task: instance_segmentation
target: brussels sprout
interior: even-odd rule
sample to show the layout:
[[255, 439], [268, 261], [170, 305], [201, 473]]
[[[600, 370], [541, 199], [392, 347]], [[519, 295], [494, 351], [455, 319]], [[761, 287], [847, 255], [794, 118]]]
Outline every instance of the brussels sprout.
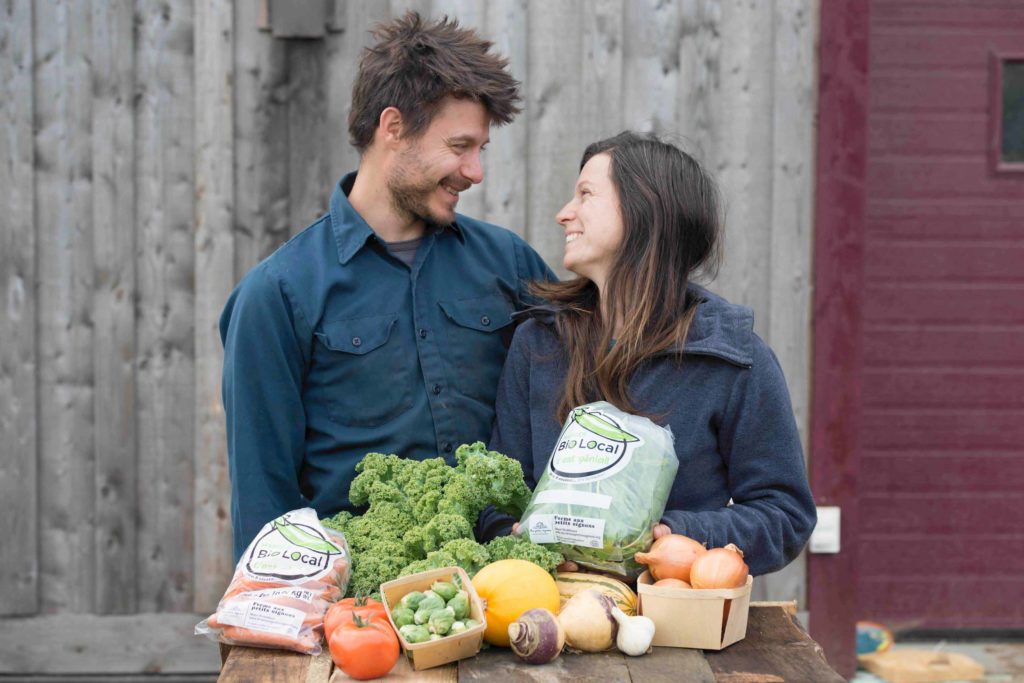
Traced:
[[465, 623], [462, 621], [454, 621], [449, 631], [449, 635], [454, 635], [463, 632], [467, 630]]
[[426, 624], [431, 614], [435, 611], [445, 609], [446, 606], [444, 600], [438, 595], [432, 591], [427, 591], [424, 598], [420, 603], [418, 608], [415, 613], [414, 620], [416, 624]]
[[439, 609], [443, 609], [446, 605], [446, 600], [442, 598], [436, 593], [432, 591], [426, 591], [423, 598], [415, 609], [419, 610], [425, 608], [430, 610]]
[[462, 620], [467, 630], [472, 628], [480, 624], [479, 620], [470, 618]]
[[455, 620], [454, 611], [450, 608], [443, 609], [434, 611], [429, 618], [429, 630], [434, 633], [445, 635], [449, 632], [452, 624]]
[[444, 636], [437, 634], [431, 634], [429, 638], [430, 642], [431, 641], [441, 640]]
[[414, 591], [405, 595], [400, 601], [400, 605], [414, 611], [419, 607], [420, 602], [424, 599], [425, 595], [423, 592], [418, 591]]
[[413, 644], [424, 642], [430, 639], [431, 635], [427, 627], [419, 625], [405, 625], [398, 630], [402, 636], [408, 643]]
[[400, 606], [394, 609], [391, 614], [393, 620], [397, 627], [401, 627], [407, 625], [414, 624], [414, 619], [415, 613], [411, 608]]
[[468, 593], [462, 589], [448, 601], [447, 606], [454, 611], [455, 618], [461, 620], [468, 616], [470, 611], [470, 603]]
[[459, 589], [452, 582], [436, 581], [431, 585], [431, 590], [440, 596], [446, 602], [452, 599], [457, 593]]

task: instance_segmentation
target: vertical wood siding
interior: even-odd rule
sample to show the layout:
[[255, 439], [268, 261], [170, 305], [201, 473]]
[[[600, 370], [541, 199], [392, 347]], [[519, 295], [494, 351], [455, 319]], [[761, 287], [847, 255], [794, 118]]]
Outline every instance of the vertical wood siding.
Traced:
[[95, 379], [94, 421], [96, 464], [95, 483], [96, 613], [134, 613], [137, 606], [135, 593], [137, 529], [133, 521], [138, 503], [136, 471], [135, 317], [136, 275], [134, 217], [135, 203], [134, 76], [134, 18], [132, 6], [126, 3], [95, 3], [92, 7], [92, 61], [94, 74], [92, 122], [94, 260], [95, 284], [93, 310], [95, 341], [93, 348]]
[[[808, 389], [811, 166], [817, 0], [674, 0], [409, 0], [333, 2], [322, 40], [282, 40], [257, 29], [258, 2], [3, 0], [0, 4], [0, 333], [1, 529], [7, 544], [0, 558], [0, 614], [182, 612], [210, 610], [230, 576], [229, 498], [219, 380], [222, 356], [216, 325], [223, 302], [240, 276], [324, 211], [333, 183], [359, 161], [346, 139], [350, 89], [369, 27], [412, 8], [433, 16], [454, 15], [491, 38], [523, 84], [523, 112], [513, 124], [494, 130], [485, 159], [486, 182], [465, 195], [461, 210], [521, 233], [560, 273], [563, 238], [553, 216], [570, 195], [585, 144], [627, 128], [656, 132], [684, 144], [717, 176], [728, 206], [725, 264], [713, 289], [755, 308], [758, 332], [774, 347], [788, 377], [801, 430], [805, 426]], [[803, 595], [801, 563], [760, 583], [761, 597], [787, 599]]]
[[37, 310], [35, 205], [35, 162], [34, 143], [32, 6], [30, 0], [0, 3], [0, 206], [4, 207], [0, 213], [0, 397], [0, 462], [0, 533], [6, 544], [0, 558], [0, 614], [34, 614], [38, 609], [39, 563], [38, 559], [39, 525], [36, 496], [39, 466], [37, 388], [38, 355], [36, 327]]

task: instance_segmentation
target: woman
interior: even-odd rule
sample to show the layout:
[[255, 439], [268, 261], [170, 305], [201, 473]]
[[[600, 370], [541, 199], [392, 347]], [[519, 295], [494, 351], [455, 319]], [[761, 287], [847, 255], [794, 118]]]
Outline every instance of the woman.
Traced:
[[671, 428], [680, 465], [661, 523], [654, 528], [656, 538], [674, 531], [716, 548], [733, 542], [743, 549], [753, 575], [779, 570], [801, 552], [815, 524], [815, 509], [807, 481], [800, 441], [781, 368], [769, 347], [753, 331], [753, 314], [691, 283], [691, 276], [715, 263], [720, 225], [716, 186], [695, 160], [677, 148], [651, 137], [627, 132], [587, 147], [574, 195], [556, 216], [566, 235], [564, 266], [579, 277], [562, 283], [536, 283], [532, 290], [547, 303], [530, 310], [530, 317], [515, 333], [499, 386], [491, 448], [519, 459], [532, 489], [542, 473], [565, 418], [573, 407], [602, 399]]

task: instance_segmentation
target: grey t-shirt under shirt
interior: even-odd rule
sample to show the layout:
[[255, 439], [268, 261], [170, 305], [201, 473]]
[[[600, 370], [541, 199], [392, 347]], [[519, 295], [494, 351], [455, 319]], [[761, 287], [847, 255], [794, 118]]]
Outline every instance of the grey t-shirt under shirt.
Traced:
[[417, 249], [421, 245], [423, 237], [409, 240], [390, 242], [386, 242], [387, 250], [394, 256], [404, 262], [407, 266], [411, 268], [416, 255]]

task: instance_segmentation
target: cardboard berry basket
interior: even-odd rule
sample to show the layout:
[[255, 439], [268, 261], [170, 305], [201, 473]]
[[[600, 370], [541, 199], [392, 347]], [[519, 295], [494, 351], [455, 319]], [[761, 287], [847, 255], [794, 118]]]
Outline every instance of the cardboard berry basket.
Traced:
[[[388, 617], [398, 636], [400, 644], [408, 657], [414, 670], [421, 670], [431, 668], [476, 655], [481, 648], [486, 626], [483, 603], [475, 591], [467, 574], [460, 567], [455, 566], [422, 572], [381, 584], [381, 597], [387, 611]], [[455, 582], [456, 575], [460, 580], [462, 589], [467, 591], [470, 601], [470, 617], [479, 621], [479, 624], [459, 634], [446, 636], [438, 640], [412, 644], [403, 638], [391, 615], [391, 610], [408, 592], [428, 590], [436, 580]]]
[[[745, 638], [753, 577], [748, 576], [746, 584], [738, 588], [728, 589], [688, 589], [654, 586], [649, 573], [645, 571], [638, 579], [639, 613], [653, 620], [656, 627], [653, 645], [657, 646], [720, 650]], [[726, 604], [730, 607], [726, 615]]]

